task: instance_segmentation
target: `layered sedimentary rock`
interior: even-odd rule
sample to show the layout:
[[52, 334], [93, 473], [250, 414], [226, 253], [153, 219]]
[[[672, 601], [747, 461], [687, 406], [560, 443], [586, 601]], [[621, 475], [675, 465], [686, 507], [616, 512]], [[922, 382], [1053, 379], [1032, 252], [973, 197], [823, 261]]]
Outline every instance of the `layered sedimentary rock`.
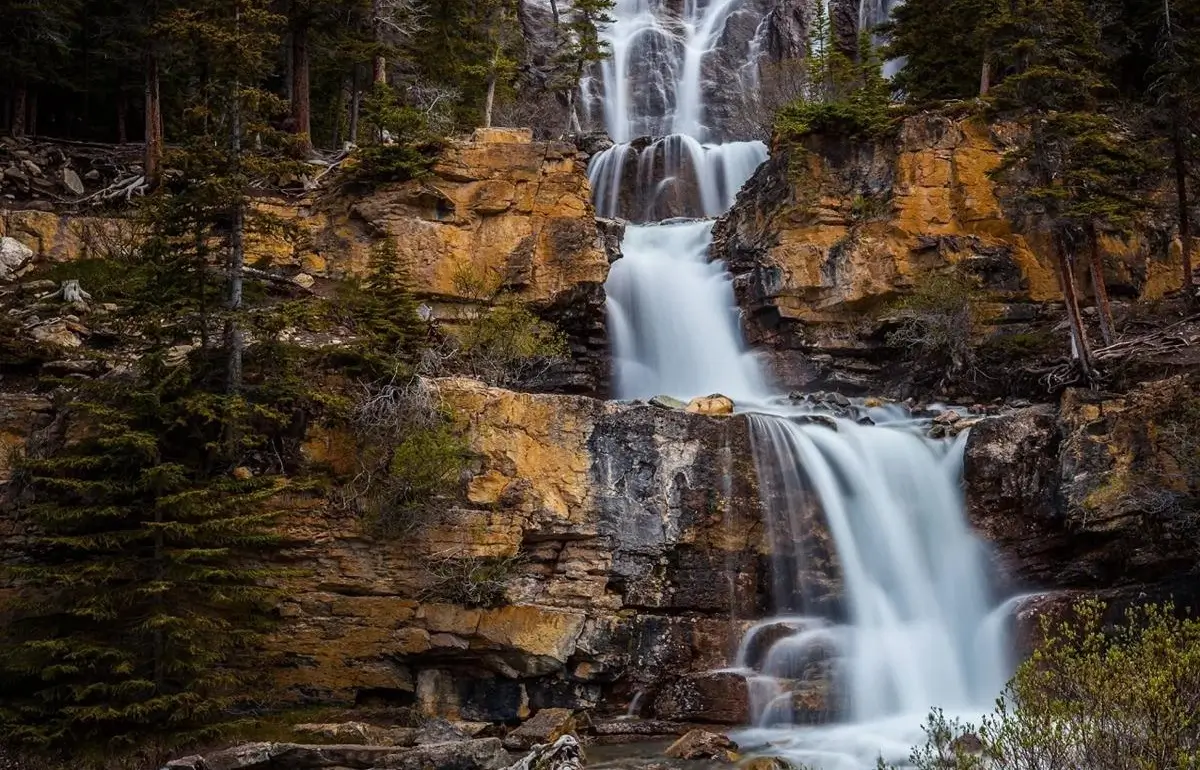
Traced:
[[[907, 293], [929, 275], [957, 265], [975, 281], [979, 303], [993, 331], [1011, 334], [1046, 328], [1061, 319], [1060, 291], [1050, 236], [1041, 222], [1019, 220], [1004, 204], [1006, 191], [993, 176], [1011, 142], [1004, 127], [989, 126], [978, 120], [922, 115], [904, 120], [895, 137], [871, 142], [813, 135], [802, 145], [778, 146], [742, 192], [737, 205], [716, 227], [713, 258], [725, 260], [736, 276], [736, 289], [750, 343], [770, 350], [777, 375], [786, 386], [813, 389], [825, 387], [876, 392], [895, 390], [897, 379], [886, 364], [896, 355], [885, 351], [883, 321], [891, 301]], [[1101, 237], [1110, 293], [1119, 298], [1153, 300], [1178, 285], [1177, 252], [1166, 227], [1140, 230], [1130, 238]]]
[[[303, 201], [261, 201], [257, 207], [294, 225], [284, 234], [252, 235], [247, 245], [247, 264], [266, 266], [306, 287], [324, 279], [364, 273], [372, 246], [391, 235], [411, 287], [438, 318], [450, 323], [472, 309], [489, 303], [499, 291], [511, 292], [567, 332], [574, 364], [557, 374], [551, 388], [588, 393], [603, 393], [607, 375], [603, 288], [613, 248], [596, 224], [582, 158], [572, 144], [533, 141], [528, 130], [480, 130], [468, 139], [450, 143], [435, 162], [428, 177], [365, 189], [330, 189]], [[10, 237], [33, 250], [35, 257], [26, 272], [41, 263], [118, 256], [135, 246], [138, 225], [121, 217], [94, 217], [16, 208], [0, 211], [0, 237]]]
[[[277, 686], [288, 700], [346, 704], [379, 699], [416, 705], [428, 713], [471, 720], [510, 721], [546, 707], [624, 706], [641, 690], [643, 698], [681, 675], [727, 664], [743, 627], [740, 621], [762, 612], [765, 562], [746, 423], [740, 418], [711, 418], [647, 406], [611, 404], [580, 397], [515, 394], [463, 379], [437, 383], [445, 404], [462, 420], [475, 460], [459, 504], [416, 538], [397, 542], [375, 539], [329, 506], [299, 513], [287, 524], [287, 559], [310, 572], [290, 586], [281, 611], [286, 621], [272, 646], [278, 656]], [[427, 597], [440, 560], [512, 558], [514, 566], [504, 579], [506, 604], [493, 608], [453, 605]], [[309, 449], [336, 463], [336, 439], [327, 435]]]

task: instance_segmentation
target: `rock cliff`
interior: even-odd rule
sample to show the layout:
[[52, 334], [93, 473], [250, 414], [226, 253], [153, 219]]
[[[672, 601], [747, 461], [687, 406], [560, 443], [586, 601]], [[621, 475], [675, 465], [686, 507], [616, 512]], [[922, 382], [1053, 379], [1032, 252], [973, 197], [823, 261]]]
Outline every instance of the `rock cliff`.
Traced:
[[[740, 194], [736, 207], [716, 225], [713, 258], [725, 260], [737, 277], [735, 286], [750, 344], [770, 350], [776, 375], [786, 387], [809, 389], [831, 388], [859, 392], [905, 392], [907, 383], [888, 365], [905, 356], [887, 343], [891, 306], [929, 276], [957, 268], [972, 280], [984, 337], [1024, 344], [1048, 333], [1062, 319], [1061, 294], [1048, 234], [1038, 221], [1023, 221], [1005, 207], [1005, 189], [993, 176], [1010, 144], [1005, 126], [990, 126], [981, 121], [926, 114], [904, 119], [894, 137], [866, 142], [831, 136], [812, 136], [802, 145], [779, 145]], [[1124, 301], [1153, 301], [1177, 286], [1177, 247], [1166, 225], [1141, 230], [1131, 238], [1102, 238], [1107, 285], [1121, 312]], [[978, 391], [1003, 395], [1012, 383], [981, 384]], [[1079, 286], [1089, 285], [1081, 273]]]
[[[485, 387], [468, 379], [438, 382], [443, 401], [462, 419], [475, 461], [458, 505], [414, 540], [380, 542], [360, 530], [356, 521], [325, 505], [300, 512], [286, 525], [286, 559], [307, 572], [288, 587], [282, 627], [272, 646], [278, 656], [277, 684], [285, 698], [302, 702], [351, 704], [375, 699], [416, 705], [426, 712], [470, 720], [511, 721], [544, 707], [623, 707], [641, 690], [650, 692], [683, 674], [725, 665], [742, 629], [737, 619], [757, 616], [764, 606], [763, 546], [746, 422], [740, 418], [710, 418], [647, 406], [612, 404], [581, 397], [519, 394]], [[503, 577], [505, 604], [493, 608], [456, 605], [436, 599], [436, 564], [502, 558], [510, 565]], [[336, 463], [335, 438], [317, 438], [309, 449]]]
[[[435, 317], [450, 324], [473, 308], [488, 304], [500, 290], [513, 293], [566, 332], [574, 361], [548, 383], [551, 389], [598, 394], [606, 391], [607, 361], [603, 287], [615, 244], [596, 224], [582, 157], [572, 144], [533, 141], [529, 130], [480, 130], [468, 139], [451, 142], [436, 160], [429, 175], [412, 181], [363, 189], [332, 187], [299, 199], [262, 199], [258, 208], [291, 225], [249, 238], [246, 263], [266, 267], [306, 288], [326, 280], [364, 272], [371, 247], [383, 235], [393, 236], [412, 290], [429, 306]], [[0, 211], [0, 238], [10, 237], [34, 251], [25, 273], [42, 263], [117, 256], [136, 240], [138, 225], [127, 218], [15, 205]]]

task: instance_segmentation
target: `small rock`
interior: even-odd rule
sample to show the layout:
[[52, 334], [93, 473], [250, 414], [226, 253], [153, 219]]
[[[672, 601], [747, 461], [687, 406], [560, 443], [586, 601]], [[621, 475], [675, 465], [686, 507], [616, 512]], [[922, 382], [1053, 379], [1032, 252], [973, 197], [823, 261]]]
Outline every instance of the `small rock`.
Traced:
[[310, 275], [306, 273], [300, 273], [292, 278], [293, 283], [306, 289], [312, 288], [315, 283], [315, 279]]
[[3, 176], [12, 181], [24, 184], [28, 184], [28, 177], [21, 169], [15, 166], [10, 166], [4, 170]]
[[720, 394], [714, 394], [707, 397], [699, 397], [692, 400], [686, 407], [686, 412], [708, 416], [721, 416], [734, 414], [734, 402], [729, 398]]
[[342, 742], [350, 742], [373, 746], [385, 746], [408, 747], [415, 745], [416, 730], [411, 728], [385, 728], [360, 722], [322, 724], [318, 723], [296, 725], [291, 729], [297, 733], [318, 736], [322, 738]]
[[48, 322], [34, 327], [29, 331], [34, 340], [40, 343], [66, 348], [77, 348], [83, 345], [82, 340], [68, 328], [68, 324], [60, 320]]
[[667, 757], [686, 760], [713, 760], [732, 763], [737, 760], [737, 745], [726, 736], [700, 729], [688, 733], [669, 746], [664, 753]]
[[84, 174], [83, 177], [84, 180], [94, 182], [99, 181], [102, 177], [100, 171], [96, 169], [91, 169]]
[[536, 745], [552, 743], [561, 737], [575, 731], [576, 727], [573, 713], [570, 709], [548, 708], [539, 710], [533, 717], [505, 737], [504, 746], [511, 750], [528, 750]]
[[977, 755], [982, 753], [984, 749], [984, 745], [981, 739], [975, 733], [966, 733], [954, 739], [951, 743], [949, 748], [955, 754]]
[[5, 236], [0, 238], [0, 281], [6, 281], [14, 279], [21, 270], [33, 261], [34, 251], [27, 246], [13, 238]]
[[243, 467], [238, 467], [233, 470], [232, 474], [235, 479], [243, 481], [253, 478], [253, 473], [249, 468]]
[[25, 174], [32, 177], [39, 177], [43, 174], [41, 168], [31, 160], [25, 160], [21, 162], [21, 167]]
[[937, 415], [934, 419], [934, 423], [940, 425], [951, 425], [959, 421], [961, 417], [958, 413], [952, 410], [948, 410]]
[[85, 191], [83, 182], [77, 173], [72, 169], [68, 167], [62, 169], [62, 180], [64, 185], [73, 193], [77, 195], [83, 195]]
[[649, 403], [653, 406], [666, 409], [679, 410], [687, 410], [688, 404], [683, 401], [667, 395], [661, 395], [650, 399]]

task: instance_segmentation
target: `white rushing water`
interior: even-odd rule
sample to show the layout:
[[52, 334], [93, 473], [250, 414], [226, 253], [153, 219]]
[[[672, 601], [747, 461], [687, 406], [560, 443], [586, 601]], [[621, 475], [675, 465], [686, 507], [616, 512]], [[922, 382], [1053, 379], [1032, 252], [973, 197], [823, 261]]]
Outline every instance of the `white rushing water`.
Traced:
[[[614, 55], [586, 90], [603, 94], [604, 122], [616, 145], [594, 157], [589, 172], [599, 213], [651, 221], [672, 215], [693, 217], [627, 227], [622, 254], [606, 282], [616, 397], [642, 399], [664, 394], [683, 399], [720, 392], [732, 397], [749, 416], [764, 515], [772, 552], [772, 585], [777, 616], [761, 622], [746, 636], [734, 667], [748, 677], [754, 722], [738, 735], [744, 746], [761, 745], [822, 770], [873, 768], [878, 757], [901, 762], [922, 738], [921, 726], [931, 707], [974, 716], [988, 710], [1009, 672], [1005, 634], [1009, 604], [995, 609], [988, 586], [984, 548], [967, 527], [960, 486], [963, 439], [936, 442], [924, 434], [927, 424], [898, 407], [853, 407], [814, 423], [812, 405], [802, 406], [774, 393], [762, 367], [743, 341], [730, 277], [720, 262], [709, 262], [713, 220], [733, 204], [737, 191], [767, 155], [758, 142], [709, 143], [705, 120], [703, 60], [716, 49], [724, 22], [740, 0], [684, 0], [682, 19], [662, 9], [657, 0], [618, 0], [614, 24], [605, 33]], [[824, 528], [831, 534], [835, 580], [842, 588], [831, 598], [827, 579], [814, 579], [814, 538]], [[802, 696], [815, 687], [829, 687], [837, 695], [816, 715]], [[878, 16], [895, 2], [863, 0]]]

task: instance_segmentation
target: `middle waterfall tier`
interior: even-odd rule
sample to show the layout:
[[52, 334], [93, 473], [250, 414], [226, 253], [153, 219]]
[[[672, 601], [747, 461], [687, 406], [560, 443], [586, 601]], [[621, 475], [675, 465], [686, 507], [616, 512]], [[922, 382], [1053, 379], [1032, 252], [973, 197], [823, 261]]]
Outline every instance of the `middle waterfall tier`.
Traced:
[[588, 173], [598, 214], [605, 217], [617, 217], [635, 222], [650, 222], [679, 217], [715, 217], [727, 211], [733, 204], [741, 186], [767, 157], [767, 145], [758, 141], [732, 142], [718, 145], [704, 144], [687, 135], [678, 134], [656, 139], [647, 138], [629, 143], [618, 144], [598, 152], [591, 160]]

